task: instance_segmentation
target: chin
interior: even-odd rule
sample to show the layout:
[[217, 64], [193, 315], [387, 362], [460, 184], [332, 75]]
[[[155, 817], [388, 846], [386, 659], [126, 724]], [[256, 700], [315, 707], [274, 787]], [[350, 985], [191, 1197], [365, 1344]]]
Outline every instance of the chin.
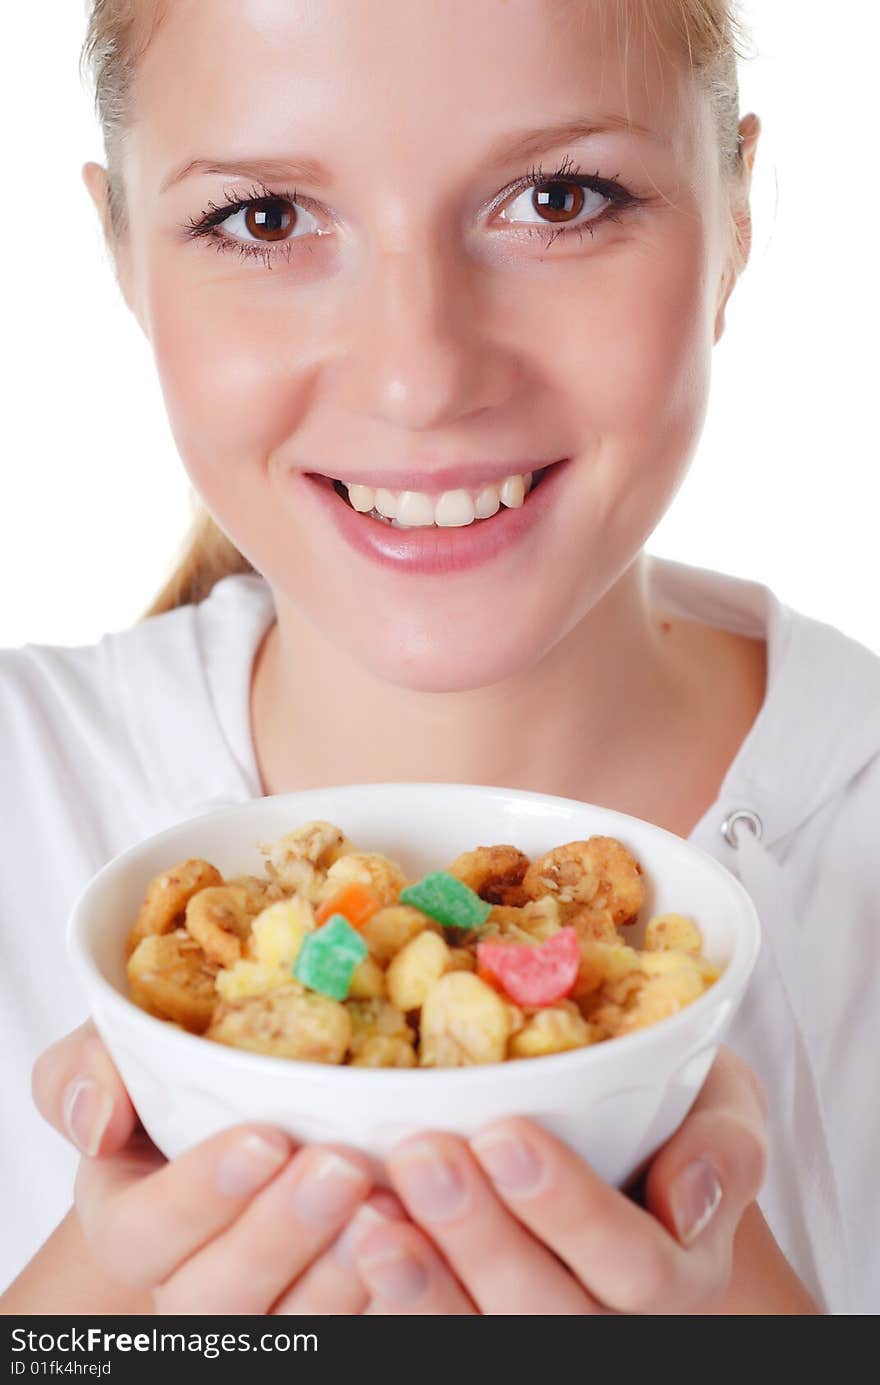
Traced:
[[367, 648], [349, 648], [350, 655], [376, 678], [391, 685], [416, 692], [437, 693], [468, 692], [498, 684], [525, 672], [541, 657], [547, 646], [546, 637], [530, 639], [527, 632], [512, 630], [509, 625], [481, 638], [462, 638], [454, 633], [433, 635], [424, 629], [397, 633], [395, 638], [374, 639]]

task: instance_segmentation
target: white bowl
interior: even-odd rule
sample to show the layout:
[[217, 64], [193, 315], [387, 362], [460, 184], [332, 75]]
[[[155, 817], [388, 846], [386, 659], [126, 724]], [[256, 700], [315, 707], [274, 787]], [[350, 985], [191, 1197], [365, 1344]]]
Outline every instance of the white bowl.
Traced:
[[[88, 884], [74, 906], [68, 929], [68, 952], [87, 994], [98, 1030], [116, 1063], [147, 1132], [168, 1158], [232, 1124], [250, 1120], [275, 1123], [303, 1142], [336, 1142], [361, 1148], [380, 1163], [399, 1139], [424, 1129], [445, 1129], [468, 1137], [496, 1118], [520, 1113], [535, 1118], [577, 1150], [609, 1182], [623, 1187], [678, 1127], [695, 1099], [744, 992], [761, 943], [757, 914], [745, 889], [719, 862], [687, 841], [642, 820], [574, 800], [500, 788], [452, 784], [401, 783], [346, 786], [264, 797], [199, 816], [153, 836], [109, 861]], [[724, 973], [705, 994], [677, 1014], [648, 1029], [563, 1054], [459, 1069], [366, 1069], [301, 1062], [233, 1049], [185, 1032], [143, 1012], [127, 996], [124, 942], [151, 879], [187, 857], [205, 857], [226, 876], [265, 871], [256, 843], [271, 841], [316, 817], [339, 825], [360, 849], [380, 852], [399, 862], [411, 879], [444, 866], [461, 852], [483, 844], [512, 843], [532, 857], [560, 844], [598, 834], [620, 838], [642, 865], [647, 893], [640, 920], [626, 935], [639, 945], [646, 920], [657, 912], [676, 911], [694, 917], [703, 933], [705, 953]]]

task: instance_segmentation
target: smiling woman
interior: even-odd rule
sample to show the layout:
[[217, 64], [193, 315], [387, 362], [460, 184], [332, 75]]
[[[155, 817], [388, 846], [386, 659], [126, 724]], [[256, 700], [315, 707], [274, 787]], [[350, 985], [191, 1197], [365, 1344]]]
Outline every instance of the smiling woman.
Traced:
[[[681, 482], [703, 419], [711, 346], [722, 330], [724, 307], [747, 249], [747, 187], [758, 122], [730, 127], [736, 98], [733, 32], [726, 6], [486, 4], [463, 25], [454, 7], [431, 21], [432, 64], [442, 96], [426, 108], [418, 74], [401, 75], [394, 46], [423, 41], [424, 18], [407, 13], [382, 26], [352, 19], [357, 61], [318, 23], [284, 8], [262, 8], [260, 25], [233, 6], [206, 62], [198, 4], [116, 14], [134, 28], [112, 33], [113, 6], [97, 7], [90, 42], [108, 149], [108, 167], [87, 166], [88, 187], [109, 223], [120, 284], [153, 346], [175, 440], [208, 514], [199, 516], [189, 551], [147, 614], [203, 597], [224, 574], [256, 568], [308, 620], [382, 680], [435, 691], [492, 684], [556, 643], [623, 573]], [[217, 68], [244, 64], [273, 99], [240, 109], [217, 84]], [[425, 591], [411, 578], [443, 572], [448, 580], [429, 594], [434, 620], [458, 629], [456, 646], [424, 640]], [[575, 292], [586, 310], [547, 336], [547, 301]], [[530, 570], [550, 543], [558, 581], [537, 600]], [[352, 617], [351, 580], [376, 614], [369, 626]], [[386, 68], [396, 100], [375, 106]], [[533, 53], [543, 51], [555, 74], [549, 88]], [[328, 82], [338, 94], [333, 123], [324, 109]], [[615, 589], [622, 600], [638, 578], [635, 567]], [[540, 487], [524, 480], [561, 461]], [[595, 555], [588, 570], [578, 559], [584, 541]], [[601, 359], [592, 350], [597, 339], [614, 347]], [[394, 140], [404, 110], [408, 140]]]
[[[4, 816], [12, 825], [0, 888], [13, 967], [0, 973], [34, 1054], [57, 1035], [67, 975], [19, 918], [62, 919], [91, 874], [132, 842], [222, 802], [341, 783], [447, 781], [532, 789], [612, 808], [693, 840], [740, 876], [759, 908], [766, 945], [745, 1007], [695, 1109], [647, 1170], [640, 1207], [527, 1119], [465, 1141], [424, 1133], [389, 1160], [390, 1194], [351, 1150], [303, 1148], [267, 1127], [227, 1132], [167, 1163], [134, 1135], [131, 1102], [90, 1027], [49, 1049], [34, 1073], [39, 1108], [85, 1156], [72, 1211], [11, 1292], [17, 1307], [90, 1288], [90, 1310], [109, 1302], [173, 1312], [807, 1312], [862, 1308], [878, 1278], [877, 1240], [866, 1227], [880, 1117], [861, 1097], [862, 1055], [876, 1050], [880, 996], [864, 965], [876, 935], [873, 835], [880, 789], [880, 661], [856, 642], [789, 609], [762, 586], [647, 557], [644, 546], [684, 481], [704, 423], [713, 355], [751, 246], [750, 188], [761, 125], [738, 110], [736, 14], [720, 0], [170, 0], [94, 0], [83, 59], [93, 75], [108, 160], [83, 168], [126, 303], [149, 341], [179, 457], [203, 506], [181, 562], [141, 622], [91, 649], [28, 648], [3, 654]], [[33, 1163], [25, 1141], [3, 1152], [2, 1184], [25, 1207]], [[53, 870], [23, 878], [35, 835], [53, 843]], [[71, 1170], [53, 1165], [53, 1207], [69, 1206]], [[831, 966], [828, 915], [850, 930]]]
[[[511, 104], [500, 88], [508, 81], [522, 96], [515, 102], [518, 116], [528, 109], [527, 89], [536, 82], [533, 65], [520, 84], [488, 24], [481, 44], [479, 20], [474, 15], [465, 29], [456, 21], [449, 25], [445, 43], [457, 65], [456, 86], [449, 89], [449, 97], [461, 90], [482, 91], [486, 108], [496, 112], [486, 130], [501, 124], [502, 132], [472, 140], [473, 158], [467, 179], [459, 185], [470, 193], [474, 186], [472, 169], [477, 167], [483, 180], [532, 164], [529, 173], [519, 178], [516, 190], [494, 191], [488, 202], [495, 214], [495, 232], [516, 227], [518, 241], [531, 258], [518, 251], [523, 268], [539, 269], [547, 262], [535, 253], [567, 239], [569, 252], [587, 236], [594, 241], [622, 223], [625, 214], [673, 202], [677, 194], [676, 168], [668, 169], [669, 157], [680, 138], [679, 99], [653, 109], [653, 93], [630, 90], [629, 72], [636, 70], [635, 62], [622, 65], [617, 103], [609, 102], [600, 82], [592, 89], [584, 56], [591, 24], [601, 28], [604, 45], [625, 46], [635, 60], [641, 52], [645, 73], [652, 66], [654, 87], [664, 82], [664, 57], [667, 51], [687, 54], [688, 66], [697, 79], [717, 128], [717, 139], [709, 145], [733, 189], [742, 178], [744, 134], [739, 133], [736, 58], [738, 36], [735, 17], [724, 0], [680, 0], [674, 5], [620, 0], [602, 6], [576, 1], [529, 15], [529, 7], [507, 7], [504, 16], [511, 48], [519, 37], [534, 42], [531, 52], [548, 50], [544, 27], [550, 19], [560, 40], [580, 35], [582, 48], [570, 47], [567, 65], [577, 80], [578, 100], [573, 104], [562, 81], [558, 82], [556, 103], [564, 118], [507, 131], [499, 117]], [[247, 151], [233, 158], [192, 153], [158, 175], [158, 194], [175, 193], [187, 179], [206, 188], [207, 207], [187, 220], [181, 232], [188, 239], [204, 241], [219, 253], [234, 251], [239, 259], [271, 268], [281, 264], [314, 282], [314, 255], [324, 256], [334, 292], [344, 264], [347, 279], [354, 273], [353, 252], [364, 240], [307, 197], [289, 189], [292, 182], [328, 192], [339, 186], [332, 167], [311, 153], [295, 155], [278, 145], [278, 126], [296, 129], [300, 140], [307, 123], [309, 85], [306, 76], [318, 37], [307, 35], [307, 26], [292, 16], [287, 28], [284, 63], [291, 52], [298, 61], [297, 97], [291, 123], [281, 120], [277, 94], [284, 86], [271, 83], [272, 63], [277, 60], [278, 38], [275, 27], [251, 28], [246, 46], [262, 64], [262, 81], [273, 91], [271, 133], [261, 140], [259, 119], [251, 137], [235, 110], [235, 127], [228, 142], [229, 149]], [[82, 60], [91, 69], [107, 155], [105, 215], [116, 258], [122, 260], [130, 230], [132, 191], [126, 192], [126, 177], [133, 186], [137, 155], [133, 152], [126, 167], [124, 152], [136, 140], [135, 111], [140, 89], [142, 106], [150, 97], [150, 49], [162, 44], [164, 24], [173, 20], [174, 29], [166, 40], [182, 64], [186, 50], [187, 20], [178, 7], [171, 15], [162, 0], [134, 5], [128, 0], [98, 0], [93, 8]], [[228, 525], [217, 524], [208, 507], [196, 516], [187, 552], [147, 612], [149, 616], [207, 595], [216, 581], [229, 574], [254, 570], [244, 543], [236, 546]], [[425, 536], [389, 549], [388, 540], [369, 526], [349, 529], [364, 553], [397, 553], [410, 570], [433, 570], [455, 564], [455, 552], [470, 565], [463, 541], [456, 546]], [[332, 436], [320, 449], [346, 460], [322, 473], [330, 478], [387, 493], [394, 490], [390, 479], [371, 466], [371, 480], [364, 475], [363, 445], [332, 447]], [[459, 462], [460, 447], [454, 445], [450, 459], [444, 446], [441, 457], [403, 459], [417, 463], [411, 494], [430, 495], [430, 504], [443, 493], [436, 472]], [[569, 150], [580, 150], [588, 164], [594, 148], [610, 170], [621, 148], [637, 171], [637, 186], [645, 188], [642, 195], [616, 178], [584, 173]], [[480, 482], [493, 479], [487, 475], [474, 477], [473, 510], [459, 492], [440, 509], [454, 525], [487, 518], [493, 497], [486, 493], [480, 508]], [[408, 498], [401, 517], [396, 504], [380, 509], [367, 507], [375, 519], [383, 516], [396, 524], [408, 523], [407, 514], [427, 515], [429, 504]], [[747, 252], [743, 229], [728, 221], [731, 283]], [[447, 101], [437, 113], [451, 150], [458, 147], [453, 122], [468, 124], [464, 111], [453, 109]], [[358, 101], [368, 94], [352, 88], [350, 110], [340, 113], [340, 126], [346, 131], [357, 118]], [[603, 109], [586, 114], [575, 113], [590, 89], [603, 92]], [[377, 72], [367, 33], [360, 33], [365, 42], [361, 70], [365, 80]], [[187, 92], [186, 108], [197, 104], [198, 83], [189, 81], [172, 89]], [[411, 148], [436, 147], [431, 118], [424, 133], [430, 143], [420, 143], [414, 125]], [[419, 177], [421, 158], [414, 158], [399, 173], [405, 179]], [[498, 54], [493, 81], [483, 71], [486, 51]], [[93, 195], [102, 198], [102, 174], [92, 165]], [[313, 150], [327, 145], [327, 123], [322, 120]], [[517, 457], [502, 471], [502, 475], [524, 474]], [[318, 243], [321, 236], [343, 243], [332, 253]], [[562, 156], [544, 168], [538, 160], [558, 151]], [[506, 252], [502, 245], [488, 261], [503, 264]], [[548, 110], [541, 81], [537, 112]], [[222, 189], [218, 202], [207, 197], [207, 189]], [[361, 158], [361, 172], [381, 166]], [[462, 288], [477, 308], [472, 283]], [[448, 220], [453, 211], [450, 187], [445, 209]], [[694, 169], [686, 148], [677, 155]], [[530, 313], [524, 302], [521, 325], [526, 326]], [[197, 121], [189, 142], [196, 148]], [[271, 157], [255, 157], [264, 148], [272, 151]], [[570, 353], [574, 357], [579, 343], [572, 339]], [[437, 235], [442, 234], [442, 220], [435, 221]], [[637, 119], [639, 108], [647, 113], [645, 121]], [[667, 153], [667, 168], [663, 167], [660, 151]], [[488, 258], [492, 241], [484, 237]], [[374, 133], [377, 144], [382, 132], [378, 127]], [[504, 276], [495, 275], [503, 290]], [[223, 186], [221, 179], [239, 180]], [[268, 337], [264, 350], [273, 349]]]

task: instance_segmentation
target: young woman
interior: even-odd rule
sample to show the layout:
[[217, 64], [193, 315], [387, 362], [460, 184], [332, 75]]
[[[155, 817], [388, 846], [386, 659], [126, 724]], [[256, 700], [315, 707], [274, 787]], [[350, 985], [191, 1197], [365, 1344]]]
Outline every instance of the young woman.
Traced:
[[[749, 183], [760, 123], [738, 112], [734, 18], [724, 0], [399, 0], [269, 4], [238, 0], [95, 0], [88, 39], [108, 160], [84, 168], [127, 303], [151, 342], [179, 452], [205, 507], [180, 566], [141, 625], [83, 649], [28, 647], [2, 656], [4, 729], [3, 990], [15, 1034], [9, 1060], [17, 1137], [2, 1153], [13, 1248], [6, 1311], [506, 1313], [868, 1311], [880, 1273], [869, 1217], [879, 1119], [864, 1098], [863, 1056], [876, 1046], [877, 980], [864, 964], [874, 927], [876, 872], [870, 844], [880, 793], [880, 660], [841, 634], [782, 606], [766, 587], [647, 557], [643, 546], [682, 483], [701, 431], [714, 345], [749, 248]], [[403, 779], [507, 784], [599, 802], [692, 838], [738, 874], [755, 897], [768, 939], [745, 1007], [695, 1109], [649, 1170], [644, 1208], [612, 1189], [530, 1120], [503, 1123], [469, 1143], [429, 1132], [401, 1146], [389, 1165], [396, 1196], [371, 1190], [366, 1164], [353, 1150], [302, 1149], [262, 1126], [230, 1130], [168, 1164], [145, 1139], [116, 1073], [88, 1023], [47, 1050], [33, 1074], [38, 1108], [72, 1143], [64, 1146], [31, 1109], [20, 1077], [31, 1059], [86, 1013], [65, 969], [61, 935], [73, 895], [106, 859], [149, 832], [220, 802], [324, 784]], [[36, 842], [51, 842], [50, 866], [28, 867]]]

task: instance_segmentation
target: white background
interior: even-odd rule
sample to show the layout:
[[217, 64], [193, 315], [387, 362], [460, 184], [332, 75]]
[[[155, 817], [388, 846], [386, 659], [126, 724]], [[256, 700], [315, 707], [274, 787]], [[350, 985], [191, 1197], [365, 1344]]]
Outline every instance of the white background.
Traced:
[[[756, 235], [752, 261], [731, 302], [726, 336], [716, 350], [713, 394], [701, 448], [682, 490], [648, 545], [652, 552], [766, 582], [788, 603], [843, 630], [880, 652], [878, 581], [878, 305], [876, 264], [878, 228], [877, 10], [871, 0], [753, 0], [746, 8], [757, 55], [742, 67], [743, 109], [756, 109], [765, 124], [754, 197]], [[78, 80], [78, 57], [85, 30], [85, 0], [7, 6], [4, 22], [2, 251], [6, 356], [4, 489], [0, 517], [0, 645], [89, 643], [138, 619], [170, 569], [190, 518], [189, 486], [169, 430], [149, 348], [119, 294], [80, 171], [85, 160], [104, 158], [90, 90]]]

